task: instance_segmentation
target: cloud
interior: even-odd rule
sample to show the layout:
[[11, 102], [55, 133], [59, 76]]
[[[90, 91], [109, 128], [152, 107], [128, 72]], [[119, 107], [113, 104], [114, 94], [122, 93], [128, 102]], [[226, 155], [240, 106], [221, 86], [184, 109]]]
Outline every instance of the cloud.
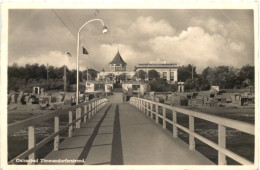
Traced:
[[231, 50], [235, 51], [233, 52], [238, 52], [239, 53], [245, 50], [245, 45], [244, 44], [240, 42], [236, 43], [237, 42], [231, 42], [230, 45]]
[[15, 63], [21, 66], [25, 66], [27, 64], [34, 64], [36, 63], [40, 65], [46, 65], [48, 64], [56, 67], [60, 67], [66, 64], [69, 69], [76, 69], [76, 58], [69, 57], [64, 54], [63, 52], [59, 51], [50, 51], [49, 53], [42, 55], [36, 58], [32, 58], [28, 60], [28, 57], [24, 56], [19, 57], [18, 59], [12, 62], [13, 63]]
[[176, 30], [172, 27], [168, 21], [161, 19], [163, 20], [156, 20], [151, 16], [140, 16], [133, 20], [133, 21], [129, 26], [125, 27], [118, 27], [114, 28], [111, 33], [114, 38], [114, 42], [111, 43], [120, 43], [129, 44], [136, 48], [138, 51], [139, 49], [138, 42], [141, 41], [149, 39], [153, 37], [170, 35], [171, 36], [175, 34]]
[[[46, 55], [52, 51], [72, 51], [72, 45], [74, 41], [76, 45], [75, 39], [74, 39], [66, 29], [67, 28], [56, 26], [48, 26], [37, 31], [33, 31], [30, 29], [19, 29], [9, 36], [9, 45], [9, 57], [11, 60], [15, 60], [14, 56], [18, 57], [23, 56], [25, 56], [30, 59], [34, 60], [34, 58], [37, 58], [43, 55]], [[73, 48], [76, 49], [76, 47]]]
[[[106, 9], [100, 10], [99, 17], [103, 19], [109, 30], [109, 34], [103, 35], [101, 23], [92, 23], [82, 30], [81, 35], [85, 37], [81, 41], [89, 52], [89, 56], [80, 54], [80, 70], [88, 68], [93, 68], [100, 71], [104, 67], [107, 71], [110, 63], [116, 54], [118, 47], [123, 58], [127, 63], [127, 70], [133, 70], [135, 65], [139, 63], [146, 63], [153, 60], [161, 59], [181, 65], [193, 64], [201, 70], [208, 66], [227, 65], [238, 67], [247, 64], [254, 64], [253, 57], [254, 50], [253, 29], [252, 12], [245, 10], [227, 10], [223, 11], [215, 10], [163, 10], [138, 10], [123, 10]], [[69, 51], [73, 57], [67, 61], [70, 69], [76, 69], [76, 46], [77, 42], [66, 27], [61, 22], [51, 10], [17, 10], [14, 12], [10, 13], [9, 44], [8, 59], [10, 64], [15, 63], [23, 65], [26, 63], [52, 64], [56, 66], [63, 66], [64, 51]], [[82, 25], [86, 20], [91, 19], [90, 10], [62, 10], [58, 13], [66, 24], [75, 29]], [[66, 13], [69, 18], [64, 15]]]
[[[146, 42], [142, 42], [144, 46], [148, 46], [152, 50], [151, 54], [154, 54], [159, 57], [166, 56], [169, 62], [175, 62], [179, 65], [183, 65], [192, 64], [196, 66], [200, 72], [201, 71], [208, 66], [228, 65], [232, 65], [239, 66], [244, 65], [244, 63], [236, 62], [234, 61], [245, 61], [246, 54], [244, 48], [244, 44], [241, 42], [234, 42], [230, 40], [225, 39], [222, 35], [218, 34], [210, 34], [206, 32], [203, 28], [197, 27], [190, 27], [183, 31], [179, 35], [173, 36], [159, 36], [155, 38], [151, 39]], [[251, 60], [247, 58], [247, 64]]]
[[156, 36], [171, 35], [175, 34], [175, 30], [167, 21], [163, 20], [155, 21], [153, 17], [150, 16], [146, 17], [142, 16], [138, 18], [137, 18], [135, 22], [133, 23], [129, 29], [129, 32], [133, 32], [137, 34], [142, 35]]
[[224, 36], [226, 36], [228, 33], [227, 27], [225, 26], [224, 22], [219, 20], [215, 18], [209, 17], [193, 17], [191, 20], [190, 24], [193, 26], [198, 26], [203, 28], [211, 33], [216, 33], [220, 34]]
[[236, 17], [231, 17], [227, 14], [225, 12], [221, 15], [224, 17], [218, 18], [212, 16], [208, 16], [192, 17], [190, 21], [190, 26], [193, 27], [200, 27], [204, 29], [206, 31], [210, 33], [220, 34], [226, 38], [232, 39], [234, 40], [243, 41], [247, 43], [253, 43], [253, 23], [251, 19], [250, 21], [250, 12], [245, 15], [241, 15], [241, 13], [237, 13]]

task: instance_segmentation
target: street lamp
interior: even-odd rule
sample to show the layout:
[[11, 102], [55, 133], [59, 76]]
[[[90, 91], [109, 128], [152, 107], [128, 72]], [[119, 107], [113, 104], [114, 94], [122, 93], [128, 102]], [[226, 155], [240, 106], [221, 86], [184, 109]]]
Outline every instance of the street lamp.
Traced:
[[83, 24], [80, 28], [78, 32], [77, 41], [77, 84], [76, 99], [76, 103], [78, 106], [79, 102], [79, 46], [80, 32], [84, 26], [91, 22], [96, 21], [98, 21], [102, 23], [103, 27], [103, 34], [107, 33], [108, 32], [107, 28], [104, 24], [103, 20], [99, 19], [94, 19], [90, 20]]

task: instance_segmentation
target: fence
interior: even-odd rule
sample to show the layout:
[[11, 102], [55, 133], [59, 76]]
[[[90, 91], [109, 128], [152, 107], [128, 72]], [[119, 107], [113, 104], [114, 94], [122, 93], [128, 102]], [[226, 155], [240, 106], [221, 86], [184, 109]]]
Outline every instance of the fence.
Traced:
[[[225, 118], [211, 115], [194, 111], [179, 108], [164, 104], [151, 101], [144, 99], [133, 97], [130, 98], [130, 103], [145, 113], [153, 119], [155, 115], [155, 119], [156, 123], [159, 123], [159, 117], [162, 118], [162, 123], [163, 129], [166, 129], [166, 122], [170, 123], [173, 127], [173, 136], [174, 138], [178, 137], [178, 128], [184, 131], [189, 134], [189, 150], [195, 150], [195, 138], [201, 141], [210, 146], [218, 151], [218, 165], [226, 165], [226, 156], [227, 156], [242, 164], [247, 165], [252, 165], [252, 162], [233, 152], [227, 149], [226, 148], [226, 129], [227, 127], [235, 129], [244, 132], [248, 134], [254, 135], [254, 129], [255, 129], [254, 125], [247, 123], [230, 119]], [[198, 118], [214, 123], [218, 125], [218, 144], [217, 144], [206, 138], [200, 135], [194, 131], [194, 118]], [[177, 123], [177, 112], [182, 114], [189, 115], [189, 129]], [[172, 120], [166, 118], [166, 109], [172, 110]], [[162, 109], [162, 116], [159, 112], [159, 107], [163, 108]]]
[[[58, 150], [59, 148], [59, 143], [60, 137], [59, 135], [66, 130], [68, 130], [68, 137], [72, 137], [73, 127], [74, 123], [75, 124], [75, 128], [80, 128], [80, 124], [82, 120], [82, 118], [85, 123], [87, 118], [91, 118], [97, 111], [103, 107], [108, 100], [105, 98], [101, 98], [103, 99], [97, 99], [74, 106], [61, 110], [55, 111], [51, 113], [35, 117], [15, 123], [8, 125], [8, 134], [10, 134], [19, 130], [28, 128], [28, 150], [27, 150], [16, 157], [10, 161], [9, 160], [9, 164], [14, 164], [16, 159], [23, 159], [27, 157], [28, 157], [28, 159], [34, 160], [35, 158], [35, 152], [39, 149], [44, 146], [49, 142], [54, 139], [54, 150]], [[42, 122], [52, 119], [53, 117], [54, 119], [54, 133], [40, 142], [36, 144], [36, 142], [35, 125]], [[68, 124], [60, 129], [59, 130], [60, 121], [59, 116], [64, 114], [69, 114], [69, 124]], [[75, 111], [76, 109], [76, 117], [74, 121], [73, 119], [73, 111]], [[81, 111], [83, 107], [84, 109], [83, 115], [82, 112]]]

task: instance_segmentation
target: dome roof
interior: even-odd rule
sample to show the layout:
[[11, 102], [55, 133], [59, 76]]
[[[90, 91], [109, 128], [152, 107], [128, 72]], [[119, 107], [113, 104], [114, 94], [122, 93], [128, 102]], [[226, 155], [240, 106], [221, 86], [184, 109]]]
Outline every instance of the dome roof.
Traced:
[[119, 50], [116, 55], [112, 61], [111, 60], [110, 64], [118, 64], [127, 65], [127, 64], [122, 58], [119, 52]]

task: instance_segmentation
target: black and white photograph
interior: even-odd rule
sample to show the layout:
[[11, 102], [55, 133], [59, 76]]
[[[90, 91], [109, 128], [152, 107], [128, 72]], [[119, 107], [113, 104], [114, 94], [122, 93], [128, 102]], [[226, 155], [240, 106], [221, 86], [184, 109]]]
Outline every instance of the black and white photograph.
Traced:
[[217, 3], [217, 8], [212, 4], [195, 7], [185, 4], [175, 6], [173, 2], [129, 5], [122, 3], [117, 4], [81, 3], [26, 3], [20, 6], [15, 3], [2, 4], [1, 61], [1, 130], [1, 166], [7, 169], [30, 168], [49, 169], [53, 166], [71, 167], [97, 169], [118, 169], [122, 168], [135, 169], [151, 168], [158, 169], [191, 169], [203, 167], [211, 168], [258, 169], [258, 122], [258, 62], [258, 19], [257, 2], [250, 1], [237, 6], [233, 2], [225, 5]]

